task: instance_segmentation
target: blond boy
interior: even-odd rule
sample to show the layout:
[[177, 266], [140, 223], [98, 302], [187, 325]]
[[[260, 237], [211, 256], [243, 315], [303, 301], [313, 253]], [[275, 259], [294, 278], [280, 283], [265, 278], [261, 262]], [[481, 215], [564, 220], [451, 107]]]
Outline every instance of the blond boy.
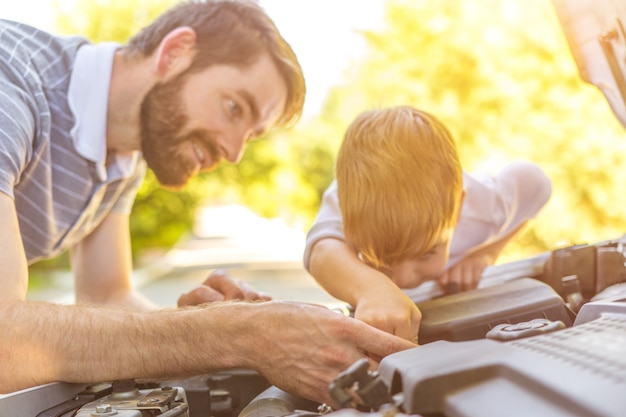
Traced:
[[324, 194], [322, 205], [313, 226], [308, 234], [304, 257], [305, 267], [330, 294], [355, 308], [355, 317], [379, 328], [416, 342], [421, 315], [415, 304], [402, 290], [416, 287], [429, 280], [435, 280], [447, 291], [476, 289], [484, 268], [493, 264], [504, 247], [547, 202], [551, 193], [551, 182], [537, 166], [526, 162], [516, 162], [505, 167], [492, 176], [484, 173], [467, 173], [462, 169], [454, 141], [447, 128], [431, 114], [406, 106], [368, 111], [358, 116], [348, 128], [337, 159], [336, 179]]

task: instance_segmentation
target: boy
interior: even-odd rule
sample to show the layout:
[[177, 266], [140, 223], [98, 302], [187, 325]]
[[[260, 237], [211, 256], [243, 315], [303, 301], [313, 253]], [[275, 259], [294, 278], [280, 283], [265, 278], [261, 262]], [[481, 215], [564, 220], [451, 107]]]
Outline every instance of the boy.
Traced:
[[454, 141], [446, 127], [431, 114], [406, 106], [364, 112], [349, 126], [337, 158], [336, 179], [324, 194], [322, 205], [313, 226], [308, 234], [304, 256], [304, 266], [331, 295], [348, 303], [355, 308], [355, 317], [379, 328], [416, 342], [421, 315], [415, 304], [401, 289], [414, 288], [428, 280], [435, 280], [448, 292], [476, 288], [485, 267], [494, 264], [502, 249], [547, 202], [551, 193], [551, 182], [537, 166], [524, 162], [510, 164], [493, 176], [467, 173], [462, 170]]

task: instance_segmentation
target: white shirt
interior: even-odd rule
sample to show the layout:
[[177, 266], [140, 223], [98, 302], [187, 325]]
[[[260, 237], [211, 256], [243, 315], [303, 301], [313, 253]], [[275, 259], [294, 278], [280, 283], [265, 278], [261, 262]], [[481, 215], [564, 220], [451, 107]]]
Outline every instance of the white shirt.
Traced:
[[[537, 215], [540, 210], [547, 202], [551, 193], [551, 182], [538, 166], [527, 162], [514, 162], [492, 175], [483, 172], [471, 173], [463, 172], [463, 182], [466, 193], [459, 221], [453, 235], [450, 247], [450, 255], [447, 268], [456, 263], [471, 251], [499, 240], [524, 223]], [[315, 243], [324, 238], [335, 238], [344, 241], [343, 222], [337, 192], [337, 184], [334, 180], [323, 195], [322, 203], [314, 223], [307, 235], [303, 259], [305, 268], [309, 270], [310, 250]]]
[[111, 41], [97, 44], [85, 44], [78, 50], [70, 81], [68, 93], [68, 100], [70, 108], [75, 116], [76, 122], [71, 131], [76, 149], [80, 155], [96, 164], [98, 174], [101, 181], [110, 181], [120, 178], [126, 178], [134, 172], [141, 156], [141, 151], [112, 154], [107, 163], [106, 129], [108, 100], [114, 55], [120, 45]]

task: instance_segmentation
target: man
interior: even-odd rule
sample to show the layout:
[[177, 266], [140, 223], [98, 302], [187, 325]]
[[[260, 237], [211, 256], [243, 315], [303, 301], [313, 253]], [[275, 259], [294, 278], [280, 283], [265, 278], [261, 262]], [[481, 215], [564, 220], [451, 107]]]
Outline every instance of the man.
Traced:
[[[180, 188], [196, 173], [213, 168], [223, 159], [237, 163], [246, 142], [273, 126], [291, 123], [300, 115], [304, 98], [304, 80], [296, 57], [262, 9], [253, 2], [219, 0], [181, 4], [165, 13], [123, 47], [110, 43], [92, 45], [79, 38], [58, 38], [24, 25], [0, 21], [0, 286], [0, 392], [9, 392], [53, 381], [92, 382], [134, 378], [159, 378], [180, 377], [234, 367], [256, 369], [273, 384], [307, 398], [328, 402], [327, 385], [343, 370], [361, 357], [380, 357], [415, 345], [321, 307], [291, 302], [226, 302], [166, 311], [148, 311], [153, 305], [132, 289], [128, 214], [147, 163], [163, 186]], [[57, 254], [70, 249], [77, 304], [71, 306], [25, 301], [29, 264]]]

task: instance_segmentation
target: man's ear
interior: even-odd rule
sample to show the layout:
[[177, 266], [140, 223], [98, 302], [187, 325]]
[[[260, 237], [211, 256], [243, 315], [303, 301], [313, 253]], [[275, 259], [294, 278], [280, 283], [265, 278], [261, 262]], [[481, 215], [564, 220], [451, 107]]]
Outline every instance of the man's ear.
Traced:
[[156, 71], [162, 81], [168, 81], [186, 70], [192, 64], [196, 51], [196, 33], [191, 27], [180, 27], [171, 31], [162, 39], [156, 52], [155, 59]]

